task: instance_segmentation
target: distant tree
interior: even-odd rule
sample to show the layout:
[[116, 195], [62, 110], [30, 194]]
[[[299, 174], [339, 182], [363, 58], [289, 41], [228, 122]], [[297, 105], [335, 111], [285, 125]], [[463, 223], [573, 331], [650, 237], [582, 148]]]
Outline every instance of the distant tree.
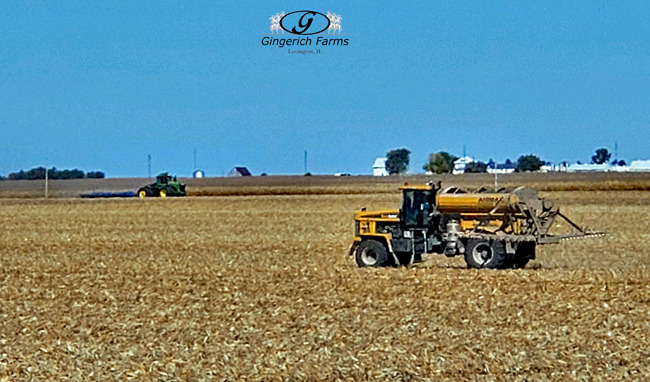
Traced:
[[599, 164], [603, 164], [607, 162], [610, 159], [611, 155], [606, 148], [600, 148], [596, 150], [595, 155], [591, 156], [592, 163]]
[[105, 173], [100, 171], [91, 171], [86, 174], [86, 178], [95, 179], [101, 179], [105, 178]]
[[9, 173], [9, 180], [24, 180], [45, 179], [45, 171], [46, 171], [44, 167], [37, 167], [39, 168], [34, 168], [26, 172], [22, 170], [16, 173]]
[[422, 167], [425, 171], [433, 173], [438, 174], [448, 173], [450, 168], [449, 164], [445, 157], [440, 154], [442, 153], [431, 153], [428, 162]]
[[39, 168], [32, 169], [26, 172], [26, 178], [29, 180], [45, 179], [45, 175], [46, 171], [49, 171], [47, 176], [51, 177], [53, 171], [55, 171], [55, 167], [51, 170], [46, 170], [46, 168], [42, 167], [37, 167]]
[[627, 163], [623, 160], [615, 160], [610, 163], [614, 166], [625, 166], [626, 164]]
[[72, 179], [80, 179], [84, 178], [84, 174], [85, 175], [83, 171], [77, 169], [69, 170], [66, 169], [61, 171], [55, 171], [54, 169], [49, 172], [49, 176], [53, 179], [65, 179], [63, 180]]
[[[86, 176], [83, 171], [76, 169], [70, 170], [66, 169], [60, 171], [53, 167], [52, 169], [46, 169], [43, 167], [36, 167], [25, 172], [22, 170], [16, 173], [9, 174], [9, 180], [30, 180], [45, 179], [46, 170], [49, 179], [81, 179]], [[90, 172], [87, 177], [91, 178], [94, 177], [104, 177], [104, 173], [100, 172]]]
[[24, 179], [24, 173], [21, 169], [21, 171], [17, 173], [11, 173], [8, 175], [8, 179], [11, 180], [20, 180]]
[[543, 166], [544, 162], [538, 157], [534, 155], [528, 155], [524, 156], [520, 156], [517, 162], [517, 165], [515, 169], [516, 172], [526, 172], [537, 171]]
[[303, 175], [306, 176], [311, 176], [313, 175], [309, 172], [307, 172]]
[[451, 173], [453, 170], [453, 164], [457, 157], [444, 151], [430, 154], [429, 162], [423, 166], [423, 169], [432, 173], [440, 174], [447, 173]]
[[392, 150], [387, 153], [387, 158], [385, 166], [386, 169], [389, 174], [404, 174], [408, 168], [410, 160], [410, 151], [404, 148]]
[[449, 173], [451, 173], [453, 171], [454, 167], [454, 162], [460, 158], [452, 154], [445, 152], [440, 152], [440, 153], [446, 160], [449, 166]]
[[512, 163], [510, 159], [506, 159], [506, 162], [505, 160], [504, 164], [510, 166], [508, 165], [512, 165]]
[[487, 164], [487, 168], [493, 169], [496, 168], [496, 163], [492, 160], [494, 159], [490, 159]]
[[626, 166], [626, 162], [623, 160], [619, 160], [618, 163], [619, 166]]
[[45, 167], [37, 167], [25, 172], [24, 173], [21, 169], [19, 173], [18, 172], [19, 180], [28, 180], [41, 179], [45, 179]]
[[465, 168], [464, 173], [483, 173], [487, 172], [487, 164], [484, 163], [479, 161], [474, 161], [476, 162], [471, 162], [467, 164]]

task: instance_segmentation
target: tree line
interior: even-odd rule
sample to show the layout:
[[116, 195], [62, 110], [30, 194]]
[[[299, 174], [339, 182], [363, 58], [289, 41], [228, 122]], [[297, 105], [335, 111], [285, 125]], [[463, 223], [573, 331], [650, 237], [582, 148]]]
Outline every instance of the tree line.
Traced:
[[[591, 158], [593, 164], [605, 164], [609, 161], [611, 157], [611, 153], [605, 148], [599, 148]], [[622, 159], [615, 158], [611, 163], [611, 165], [618, 166], [625, 166], [626, 162]]]
[[[444, 151], [430, 154], [429, 161], [422, 167], [425, 171], [437, 174], [453, 173], [455, 162], [461, 158]], [[387, 155], [386, 165], [386, 169], [389, 174], [403, 174], [407, 171], [410, 160], [410, 151], [404, 148], [389, 151]], [[516, 163], [512, 163], [509, 159], [505, 161], [505, 165], [514, 166], [514, 172], [523, 172], [538, 171], [545, 163], [538, 156], [532, 155], [523, 155], [519, 157]], [[487, 163], [476, 161], [466, 164], [464, 171], [466, 173], [480, 173], [487, 172], [487, 169], [495, 167], [495, 163], [491, 160]]]
[[[98, 171], [92, 171], [85, 173], [81, 170], [76, 169], [68, 170], [70, 169], [58, 170], [54, 167], [51, 169], [47, 169], [47, 174], [49, 179], [100, 179], [105, 177], [104, 172]], [[43, 167], [39, 167], [24, 171], [22, 170], [18, 172], [10, 173], [6, 179], [13, 180], [32, 180], [45, 179], [46, 169]], [[0, 177], [1, 180], [6, 178]]]
[[[428, 172], [438, 174], [453, 173], [455, 162], [460, 158], [454, 155], [444, 151], [434, 153], [430, 154], [428, 162], [424, 164], [423, 169]], [[388, 151], [386, 163], [386, 169], [389, 174], [402, 174], [406, 173], [410, 160], [410, 151], [404, 148]], [[513, 168], [515, 172], [533, 172], [539, 170], [547, 163], [534, 154], [520, 156], [514, 164], [508, 158], [505, 162], [506, 167]], [[464, 171], [466, 173], [486, 173], [488, 168], [496, 168], [496, 164], [491, 160], [486, 163], [480, 161], [476, 161], [466, 164]], [[605, 148], [599, 148], [591, 158], [593, 164], [605, 164], [611, 159], [611, 153]], [[626, 161], [614, 159], [611, 163], [612, 165], [625, 166]]]

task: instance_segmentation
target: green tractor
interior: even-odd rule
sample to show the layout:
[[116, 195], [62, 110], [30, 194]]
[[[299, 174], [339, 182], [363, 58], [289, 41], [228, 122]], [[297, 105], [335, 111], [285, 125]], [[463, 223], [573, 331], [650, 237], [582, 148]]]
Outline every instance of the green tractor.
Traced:
[[178, 182], [176, 176], [172, 177], [167, 173], [163, 173], [159, 175], [158, 174], [156, 182], [139, 189], [137, 194], [139, 198], [152, 197], [156, 197], [158, 196], [162, 198], [168, 197], [185, 196], [186, 194], [185, 187], [186, 189], [186, 184]]

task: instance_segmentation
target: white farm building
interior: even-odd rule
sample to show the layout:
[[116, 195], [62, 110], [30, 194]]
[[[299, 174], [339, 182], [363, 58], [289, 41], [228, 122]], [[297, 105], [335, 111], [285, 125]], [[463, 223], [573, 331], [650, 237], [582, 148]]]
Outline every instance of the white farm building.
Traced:
[[386, 169], [386, 164], [387, 158], [383, 158], [379, 157], [374, 161], [373, 168], [373, 175], [376, 176], [388, 176], [388, 173]]
[[468, 156], [464, 156], [460, 158], [459, 157], [456, 161], [455, 160], [453, 166], [454, 164], [453, 174], [461, 174], [465, 172], [465, 167], [470, 163], [472, 163], [476, 161], [472, 158]]
[[628, 171], [650, 171], [650, 160], [633, 160], [628, 167]]

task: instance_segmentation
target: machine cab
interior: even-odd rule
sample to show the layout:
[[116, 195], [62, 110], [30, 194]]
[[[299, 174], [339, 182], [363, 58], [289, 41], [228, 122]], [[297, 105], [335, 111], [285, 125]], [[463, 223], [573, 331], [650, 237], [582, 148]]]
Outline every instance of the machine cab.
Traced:
[[161, 184], [168, 184], [170, 181], [172, 177], [167, 173], [163, 173], [157, 176], [157, 182]]
[[400, 223], [404, 229], [415, 228], [425, 229], [429, 227], [432, 218], [435, 211], [435, 198], [438, 188], [431, 185], [425, 185], [409, 186], [406, 184], [400, 188], [403, 194], [403, 199], [400, 214]]

